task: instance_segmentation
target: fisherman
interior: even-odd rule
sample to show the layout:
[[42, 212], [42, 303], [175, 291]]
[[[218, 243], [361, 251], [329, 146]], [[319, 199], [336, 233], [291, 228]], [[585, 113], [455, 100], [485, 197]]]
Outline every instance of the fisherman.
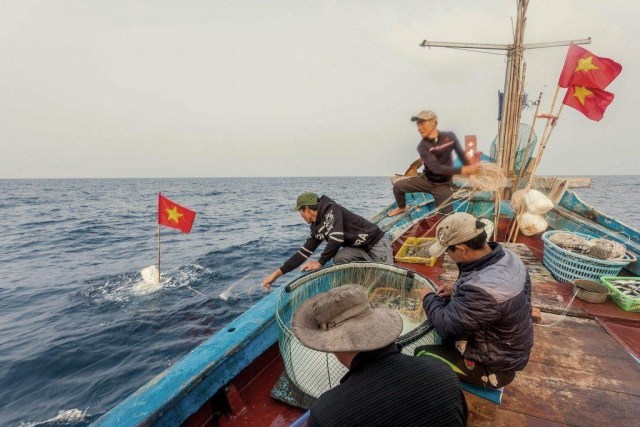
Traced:
[[[418, 145], [417, 150], [424, 166], [423, 173], [417, 176], [402, 179], [393, 184], [393, 192], [398, 207], [388, 212], [388, 216], [394, 216], [405, 212], [407, 208], [405, 194], [413, 192], [426, 192], [431, 194], [434, 198], [437, 206], [443, 214], [452, 212], [451, 198], [453, 194], [452, 185], [452, 175], [457, 174], [472, 175], [477, 172], [477, 165], [471, 165], [464, 152], [456, 136], [453, 132], [438, 131], [437, 126], [437, 114], [430, 110], [425, 110], [412, 117], [411, 121], [417, 122], [418, 131], [422, 139]], [[452, 151], [455, 151], [464, 166], [460, 168], [453, 168]]]
[[436, 241], [429, 250], [431, 255], [438, 257], [446, 251], [452, 260], [456, 262], [460, 273], [456, 283], [443, 285], [436, 294], [430, 289], [421, 290], [424, 310], [442, 341], [442, 345], [428, 345], [415, 348], [415, 356], [433, 356], [447, 361], [458, 374], [461, 381], [496, 389], [507, 385], [514, 379], [516, 372], [524, 369], [527, 364], [533, 344], [533, 326], [531, 318], [531, 284], [528, 272], [522, 261], [512, 252], [493, 242], [487, 243], [487, 235], [484, 229], [485, 224], [468, 213], [455, 213], [440, 221], [436, 230]]
[[327, 196], [318, 197], [316, 193], [304, 192], [297, 198], [296, 207], [292, 210], [299, 212], [304, 221], [310, 225], [310, 235], [298, 252], [293, 255], [278, 269], [263, 279], [262, 286], [268, 289], [277, 278], [295, 269], [308, 259], [324, 239], [327, 244], [318, 261], [308, 261], [301, 267], [301, 271], [310, 271], [318, 269], [324, 265], [332, 258], [335, 265], [358, 261], [366, 261], [393, 264], [393, 258], [391, 242], [379, 227], [341, 206]]
[[382, 305], [375, 306], [371, 304], [363, 287], [359, 285], [343, 285], [305, 300], [292, 317], [292, 332], [305, 347], [324, 352], [333, 353], [340, 363], [349, 369], [338, 385], [322, 394], [310, 407], [308, 426], [410, 426], [421, 425], [464, 426], [467, 418], [467, 406], [455, 374], [441, 361], [434, 358], [417, 358], [401, 353], [401, 348], [395, 341], [402, 331], [403, 320], [398, 312]]

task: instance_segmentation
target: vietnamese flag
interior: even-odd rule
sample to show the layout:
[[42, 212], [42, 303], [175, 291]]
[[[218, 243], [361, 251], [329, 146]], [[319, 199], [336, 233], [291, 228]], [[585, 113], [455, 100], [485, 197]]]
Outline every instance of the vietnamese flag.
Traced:
[[173, 228], [178, 229], [184, 233], [189, 233], [192, 227], [196, 214], [196, 212], [179, 205], [159, 193], [158, 202], [158, 223]]
[[616, 62], [608, 58], [604, 58], [594, 55], [585, 49], [576, 45], [570, 45], [568, 51], [558, 84], [561, 87], [566, 88], [572, 85], [579, 86], [583, 86], [588, 88], [605, 89], [620, 73], [623, 67]]
[[614, 98], [614, 94], [606, 91], [594, 88], [589, 88], [582, 86], [570, 86], [566, 93], [563, 103], [583, 113], [588, 118], [595, 121], [600, 121], [602, 118], [606, 109]]

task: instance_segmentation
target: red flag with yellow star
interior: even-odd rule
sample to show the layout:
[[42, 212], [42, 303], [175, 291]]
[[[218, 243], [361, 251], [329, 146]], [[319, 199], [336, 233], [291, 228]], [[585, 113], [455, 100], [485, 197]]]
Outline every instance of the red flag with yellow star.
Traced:
[[616, 62], [608, 58], [604, 58], [594, 55], [585, 49], [576, 45], [570, 45], [568, 51], [564, 66], [558, 84], [561, 87], [566, 88], [572, 85], [590, 88], [605, 89], [620, 73], [623, 67]]
[[602, 118], [606, 109], [614, 98], [614, 94], [606, 91], [594, 88], [589, 88], [582, 86], [570, 86], [566, 93], [563, 103], [583, 113], [588, 118], [595, 121], [600, 121]]
[[196, 212], [179, 205], [159, 193], [158, 204], [158, 223], [173, 228], [178, 229], [184, 233], [189, 233], [192, 227], [196, 214]]

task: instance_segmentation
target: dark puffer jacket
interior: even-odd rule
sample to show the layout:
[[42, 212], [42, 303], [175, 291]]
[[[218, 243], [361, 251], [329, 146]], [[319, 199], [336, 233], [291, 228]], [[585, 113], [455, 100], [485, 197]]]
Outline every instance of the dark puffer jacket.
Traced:
[[533, 343], [533, 327], [531, 319], [531, 284], [529, 275], [522, 261], [512, 252], [495, 243], [490, 243], [491, 253], [475, 262], [459, 264], [460, 276], [453, 286], [451, 300], [447, 303], [444, 299], [433, 294], [427, 295], [423, 303], [424, 309], [438, 334], [445, 340], [467, 340], [467, 344], [463, 357], [486, 365], [492, 372], [508, 372], [522, 370], [527, 364]]

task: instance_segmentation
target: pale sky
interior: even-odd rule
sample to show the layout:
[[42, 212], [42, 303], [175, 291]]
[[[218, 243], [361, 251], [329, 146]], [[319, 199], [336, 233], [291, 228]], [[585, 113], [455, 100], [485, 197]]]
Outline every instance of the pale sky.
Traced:
[[[487, 153], [497, 130], [497, 93], [504, 85], [505, 56], [418, 46], [423, 40], [510, 44], [516, 0], [400, 1], [164, 1], [62, 1], [0, 0], [0, 178], [287, 176], [379, 176], [402, 172], [416, 158], [417, 132], [409, 118], [423, 108], [438, 111], [440, 129], [454, 131], [462, 141], [465, 134], [477, 134], [480, 148]], [[592, 37], [592, 44], [582, 46], [599, 56], [612, 58], [624, 65], [621, 75], [606, 89], [616, 95], [602, 122], [592, 122], [575, 110], [566, 107], [545, 152], [539, 173], [568, 175], [638, 174], [640, 119], [637, 115], [640, 97], [637, 81], [640, 65], [640, 0], [530, 0], [525, 38], [526, 44]], [[526, 51], [527, 91], [532, 100], [543, 90], [542, 111], [549, 109], [567, 47]], [[523, 122], [531, 124], [533, 108], [523, 113]]]

